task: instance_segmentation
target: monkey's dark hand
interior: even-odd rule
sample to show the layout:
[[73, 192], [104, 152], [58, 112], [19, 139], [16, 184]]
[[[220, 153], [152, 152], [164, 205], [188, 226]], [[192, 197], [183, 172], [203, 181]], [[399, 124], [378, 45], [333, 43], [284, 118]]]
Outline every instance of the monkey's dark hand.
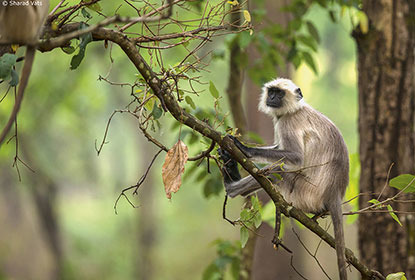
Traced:
[[232, 139], [234, 143], [239, 149], [246, 157], [250, 158], [248, 151], [249, 148], [247, 147], [238, 140], [235, 136], [229, 135], [228, 134], [229, 138], [231, 138]]
[[221, 160], [223, 161], [225, 165], [231, 160], [233, 160], [229, 152], [227, 152], [227, 151], [220, 148], [217, 149], [217, 150]]
[[222, 170], [223, 175], [225, 184], [231, 182], [240, 180], [241, 178], [237, 164], [237, 161], [233, 159], [231, 155], [225, 150], [224, 150], [220, 148], [217, 150], [220, 157], [224, 164]]

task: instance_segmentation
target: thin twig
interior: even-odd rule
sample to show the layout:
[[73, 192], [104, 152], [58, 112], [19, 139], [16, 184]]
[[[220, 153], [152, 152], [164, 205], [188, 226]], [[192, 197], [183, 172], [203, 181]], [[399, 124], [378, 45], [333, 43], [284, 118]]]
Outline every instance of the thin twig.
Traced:
[[66, 0], [61, 0], [52, 10], [49, 14], [49, 16], [52, 16], [57, 10], [58, 9], [59, 9]]
[[229, 196], [225, 195], [224, 204], [223, 202], [222, 216], [224, 220], [228, 221], [231, 225], [235, 226], [236, 222], [237, 221], [233, 221], [227, 218], [226, 213], [226, 208], [228, 197]]
[[384, 186], [382, 190], [379, 194], [377, 198], [378, 201], [381, 197], [384, 191], [389, 184], [388, 185], [391, 170], [394, 164], [393, 161], [390, 165], [390, 166], [388, 170]]
[[137, 195], [139, 187], [143, 184], [152, 166], [156, 159], [163, 150], [161, 148], [154, 156], [150, 163], [145, 172], [138, 181], [137, 184], [134, 185], [123, 189], [117, 198], [115, 202], [114, 207], [115, 214], [117, 214], [117, 206], [119, 201], [122, 196], [124, 196], [130, 204], [131, 205], [135, 208], [137, 208], [128, 198], [125, 193], [127, 191], [135, 188], [133, 195]]
[[295, 235], [300, 243], [306, 251], [316, 262], [320, 268], [321, 270], [325, 275], [328, 279], [332, 280], [325, 270], [320, 262], [316, 256], [316, 255], [311, 252], [303, 242], [297, 232], [296, 232], [293, 227], [292, 230]]
[[211, 144], [208, 149], [202, 152], [198, 155], [194, 157], [188, 158], [188, 161], [196, 161], [205, 157], [209, 155], [212, 150], [214, 149], [216, 144], [215, 141], [212, 140]]
[[293, 261], [294, 255], [291, 255], [290, 262], [290, 264], [293, 269], [302, 279], [307, 280], [309, 280], [301, 274], [296, 268], [294, 265]]

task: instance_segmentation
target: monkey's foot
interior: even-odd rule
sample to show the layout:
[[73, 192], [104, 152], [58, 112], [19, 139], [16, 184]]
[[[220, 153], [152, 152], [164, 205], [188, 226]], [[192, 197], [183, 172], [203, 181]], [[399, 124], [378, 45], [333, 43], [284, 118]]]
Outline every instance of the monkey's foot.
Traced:
[[288, 247], [283, 244], [281, 239], [277, 236], [274, 236], [274, 238], [272, 240], [273, 245], [275, 250], [278, 250], [279, 245], [280, 246], [288, 252], [292, 254], [292, 252]]

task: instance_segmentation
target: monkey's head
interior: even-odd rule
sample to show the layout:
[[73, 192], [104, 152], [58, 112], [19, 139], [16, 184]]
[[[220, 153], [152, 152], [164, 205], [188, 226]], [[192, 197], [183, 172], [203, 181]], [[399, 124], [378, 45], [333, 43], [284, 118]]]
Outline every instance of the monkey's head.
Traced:
[[263, 86], [258, 107], [259, 110], [267, 114], [275, 117], [279, 117], [288, 113], [293, 113], [305, 105], [304, 104], [302, 93], [299, 87], [292, 82], [291, 80], [282, 78], [278, 78], [267, 83]]

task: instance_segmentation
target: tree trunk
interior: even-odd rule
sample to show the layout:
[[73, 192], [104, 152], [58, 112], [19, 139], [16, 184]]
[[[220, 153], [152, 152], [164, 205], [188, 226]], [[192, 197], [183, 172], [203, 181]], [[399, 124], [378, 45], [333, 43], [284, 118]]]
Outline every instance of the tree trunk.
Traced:
[[[369, 33], [363, 34], [359, 31], [354, 31], [358, 52], [358, 65], [360, 154], [361, 168], [360, 189], [366, 195], [361, 197], [359, 203], [360, 209], [368, 206], [368, 200], [375, 198], [381, 193], [380, 201], [397, 193], [395, 189], [384, 187], [387, 180], [403, 173], [415, 173], [414, 110], [415, 83], [414, 81], [415, 15], [415, 2], [411, 0], [363, 0], [363, 9], [369, 19]], [[414, 218], [411, 214], [398, 214], [404, 226], [400, 227], [388, 214], [381, 213], [359, 215], [359, 245], [362, 261], [370, 267], [379, 271], [385, 275], [394, 272], [405, 271], [408, 279], [415, 279], [415, 241]], [[391, 204], [395, 210], [414, 211], [414, 204], [396, 204]], [[388, 179], [388, 171], [391, 166], [390, 174]]]

